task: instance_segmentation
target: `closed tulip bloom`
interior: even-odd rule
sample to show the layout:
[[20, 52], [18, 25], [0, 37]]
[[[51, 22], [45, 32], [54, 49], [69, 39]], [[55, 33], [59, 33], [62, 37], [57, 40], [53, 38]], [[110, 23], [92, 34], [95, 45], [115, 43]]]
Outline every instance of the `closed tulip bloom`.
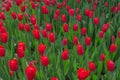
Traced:
[[89, 14], [90, 10], [88, 9], [85, 10], [85, 15], [88, 16], [89, 16]]
[[113, 53], [116, 51], [117, 47], [113, 42], [110, 46], [109, 50], [112, 54]]
[[115, 66], [113, 61], [112, 60], [108, 60], [107, 63], [107, 67], [108, 71], [112, 71], [110, 72], [114, 71]]
[[34, 37], [34, 38], [38, 40], [40, 37], [40, 33], [38, 29], [33, 29], [32, 33]]
[[5, 55], [5, 50], [4, 46], [0, 45], [0, 57], [4, 57]]
[[16, 0], [16, 5], [19, 6], [22, 4], [23, 0]]
[[46, 46], [45, 45], [41, 43], [40, 45], [39, 43], [38, 50], [39, 54], [43, 55], [46, 49]]
[[70, 16], [74, 16], [74, 9], [69, 9], [69, 12]]
[[62, 14], [61, 19], [64, 24], [66, 21], [66, 15], [64, 14]]
[[76, 17], [76, 20], [81, 21], [82, 19], [82, 17], [79, 13]]
[[14, 20], [16, 19], [17, 15], [15, 12], [12, 12], [11, 15]]
[[84, 26], [81, 30], [81, 34], [84, 35], [86, 34], [87, 30], [86, 26], [85, 28]]
[[68, 38], [64, 38], [62, 41], [62, 43], [65, 47], [66, 46], [68, 42], [67, 39]]
[[51, 31], [52, 29], [52, 24], [50, 23], [46, 23], [46, 29], [47, 31]]
[[96, 67], [95, 63], [91, 62], [89, 62], [89, 67], [90, 71], [94, 71], [96, 68]]
[[17, 50], [17, 55], [19, 58], [23, 58], [24, 56], [24, 52], [23, 47], [18, 47]]
[[73, 44], [76, 45], [78, 45], [78, 37], [76, 36], [74, 36], [73, 40]]
[[25, 12], [26, 6], [24, 5], [22, 6], [21, 7], [21, 11], [24, 12]]
[[91, 38], [90, 37], [86, 37], [85, 40], [86, 47], [87, 45], [88, 47], [91, 43]]
[[0, 33], [6, 33], [7, 32], [5, 27], [3, 26], [1, 26], [0, 29]]
[[31, 14], [30, 21], [32, 24], [32, 25], [36, 24], [36, 18], [33, 14], [32, 16]]
[[78, 31], [78, 25], [76, 24], [73, 25], [73, 30], [76, 31]]
[[39, 29], [39, 25], [38, 24], [34, 24], [34, 29]]
[[25, 70], [26, 75], [28, 80], [34, 80], [34, 79], [36, 75], [36, 71], [37, 73], [36, 67], [32, 65], [28, 65]]
[[104, 32], [102, 31], [99, 32], [99, 37], [102, 38], [104, 37]]
[[49, 32], [48, 38], [50, 42], [54, 43], [55, 41], [55, 35], [52, 31], [50, 34]]
[[30, 32], [30, 28], [31, 30], [29, 23], [28, 25], [26, 22], [25, 27], [26, 32]]
[[51, 80], [58, 80], [58, 78], [56, 77], [52, 77]]
[[24, 29], [24, 24], [20, 22], [18, 25], [18, 29], [21, 31], [25, 30]]
[[45, 38], [49, 37], [48, 36], [48, 34], [46, 30], [44, 28], [42, 31], [42, 36]]
[[25, 52], [26, 46], [27, 45], [23, 42], [19, 42], [18, 45], [18, 47], [22, 47]]
[[79, 79], [80, 80], [84, 80], [90, 75], [90, 71], [88, 70], [83, 69], [85, 68], [79, 68], [77, 71], [77, 75]]
[[105, 61], [106, 55], [102, 53], [100, 56], [100, 59], [103, 63], [104, 59]]
[[49, 11], [47, 7], [45, 6], [47, 5], [43, 5], [42, 8], [42, 14], [48, 14]]
[[97, 25], [99, 24], [99, 19], [100, 18], [96, 17], [94, 19], [94, 24]]
[[7, 32], [3, 33], [2, 33], [0, 37], [2, 42], [5, 43], [8, 41], [8, 37], [9, 37]]
[[68, 50], [64, 50], [62, 53], [62, 59], [64, 60], [68, 60], [69, 56], [69, 54]]
[[83, 55], [84, 54], [84, 50], [82, 45], [80, 43], [77, 47], [77, 51], [78, 55]]
[[63, 27], [64, 32], [68, 32], [68, 29], [69, 27], [67, 23], [65, 23], [64, 22]]
[[89, 18], [93, 18], [94, 13], [92, 12], [94, 11], [89, 11]]
[[118, 38], [120, 38], [120, 31], [118, 31]]
[[9, 60], [8, 64], [11, 71], [15, 71], [18, 70], [18, 62], [16, 58], [15, 58], [11, 60]]
[[22, 14], [18, 14], [18, 20], [21, 21], [23, 19], [23, 15]]
[[47, 56], [44, 55], [40, 57], [40, 61], [43, 66], [48, 66], [49, 62], [49, 60]]

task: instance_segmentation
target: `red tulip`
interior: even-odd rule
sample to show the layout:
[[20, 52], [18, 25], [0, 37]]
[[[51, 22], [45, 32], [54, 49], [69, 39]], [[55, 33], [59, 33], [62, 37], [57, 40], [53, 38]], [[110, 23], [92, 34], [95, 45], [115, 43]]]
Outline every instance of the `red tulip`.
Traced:
[[94, 13], [92, 12], [94, 11], [89, 11], [89, 18], [93, 18]]
[[18, 14], [18, 20], [21, 21], [23, 19], [23, 15], [22, 14]]
[[38, 24], [34, 24], [34, 29], [39, 29], [39, 25]]
[[23, 47], [19, 47], [18, 45], [17, 51], [17, 55], [19, 58], [23, 58], [24, 56], [24, 52]]
[[22, 47], [25, 52], [26, 46], [27, 45], [23, 42], [19, 42], [18, 45], [18, 47]]
[[120, 10], [120, 1], [118, 4], [118, 10]]
[[5, 27], [3, 26], [1, 26], [0, 29], [0, 33], [6, 33], [7, 32]]
[[58, 16], [59, 17], [57, 14], [54, 14], [54, 20], [58, 20]]
[[87, 45], [88, 47], [91, 43], [91, 38], [90, 37], [86, 37], [85, 40], [86, 47]]
[[8, 33], [6, 32], [4, 33], [2, 33], [0, 37], [2, 42], [5, 43], [8, 41]]
[[24, 12], [25, 12], [26, 6], [22, 5], [24, 6], [21, 6], [21, 11]]
[[13, 19], [16, 19], [17, 16], [15, 12], [12, 12], [11, 15]]
[[36, 71], [37, 71], [35, 66], [31, 65], [29, 65], [28, 67], [27, 65], [25, 72], [28, 80], [34, 80], [34, 79], [36, 75]]
[[120, 38], [120, 31], [118, 31], [118, 38]]
[[16, 0], [16, 5], [19, 6], [22, 4], [23, 0]]
[[95, 63], [91, 62], [89, 62], [89, 67], [90, 71], [94, 71], [96, 68], [96, 67]]
[[76, 36], [74, 36], [73, 40], [73, 44], [76, 45], [78, 45], [78, 37]]
[[60, 15], [60, 10], [58, 9], [56, 9], [55, 12], [56, 15]]
[[45, 4], [44, 6], [43, 4], [42, 9], [42, 14], [48, 14], [49, 11], [48, 10]]
[[52, 29], [52, 24], [50, 23], [46, 23], [46, 29], [47, 31], [51, 31]]
[[69, 12], [70, 16], [74, 16], [74, 9], [69, 9]]
[[62, 9], [62, 4], [60, 3], [58, 3], [57, 6], [59, 9]]
[[69, 51], [68, 50], [64, 50], [62, 53], [62, 59], [64, 60], [68, 60], [69, 55]]
[[64, 32], [68, 32], [68, 29], [69, 27], [67, 23], [65, 23], [64, 22], [63, 27]]
[[76, 31], [78, 31], [78, 25], [76, 24], [73, 25], [73, 30]]
[[26, 23], [25, 26], [26, 33], [27, 32], [31, 31], [30, 30], [30, 25]]
[[88, 70], [83, 69], [85, 68], [79, 68], [77, 71], [77, 75], [79, 79], [80, 80], [84, 80], [90, 75], [90, 71]]
[[54, 43], [55, 41], [55, 34], [51, 32], [50, 34], [49, 32], [48, 38], [50, 42]]
[[3, 26], [3, 22], [0, 21], [0, 27]]
[[18, 62], [16, 58], [13, 59], [8, 62], [9, 67], [11, 71], [15, 71], [18, 70]]
[[52, 77], [51, 80], [58, 80], [58, 78], [56, 77]]
[[64, 24], [66, 21], [66, 15], [64, 14], [62, 14], [61, 19]]
[[88, 0], [89, 3], [93, 2], [91, 1], [93, 0]]
[[79, 8], [76, 8], [76, 13], [77, 15], [80, 11]]
[[99, 37], [102, 38], [104, 37], [104, 32], [102, 31], [99, 32]]
[[33, 29], [32, 33], [34, 37], [34, 38], [38, 40], [40, 37], [40, 33], [38, 29]]
[[94, 19], [94, 24], [97, 25], [99, 24], [99, 18], [97, 17], [95, 18]]
[[24, 29], [24, 24], [23, 23], [19, 23], [18, 25], [18, 29], [21, 31], [25, 30]]
[[3, 13], [5, 12], [0, 12], [0, 19], [5, 20], [6, 18], [5, 14]]
[[85, 10], [85, 15], [88, 16], [89, 16], [89, 14], [90, 10], [88, 9]]
[[84, 54], [84, 50], [82, 45], [80, 43], [77, 47], [77, 51], [78, 55], [83, 55]]
[[108, 71], [112, 71], [111, 72], [113, 71], [115, 66], [113, 61], [112, 60], [108, 60], [107, 63], [107, 67]]
[[0, 57], [4, 57], [5, 55], [5, 50], [4, 46], [0, 45]]
[[48, 34], [46, 30], [44, 28], [42, 31], [42, 36], [45, 38], [49, 37], [48, 36]]
[[100, 56], [100, 60], [103, 62], [104, 61], [106, 57], [105, 54], [101, 54]]
[[86, 26], [85, 28], [84, 26], [81, 30], [81, 34], [84, 35], [86, 34], [87, 30]]
[[43, 55], [46, 49], [46, 46], [43, 44], [39, 44], [38, 49], [39, 54]]
[[36, 18], [33, 14], [32, 16], [31, 14], [30, 21], [32, 24], [32, 25], [36, 24]]
[[112, 53], [114, 53], [116, 51], [117, 47], [116, 45], [112, 43], [110, 46], [109, 52], [110, 51]]
[[108, 7], [109, 4], [107, 0], [104, 4], [105, 7]]
[[40, 57], [40, 62], [41, 62], [43, 66], [48, 66], [49, 62], [49, 60], [47, 56], [44, 55]]
[[68, 38], [64, 38], [62, 42], [63, 45], [66, 46], [68, 42], [67, 39]]
[[76, 20], [81, 21], [82, 19], [82, 17], [79, 13], [76, 17]]
[[108, 30], [109, 26], [108, 24], [104, 24], [102, 27], [102, 31], [105, 32]]
[[9, 73], [11, 77], [12, 76], [14, 75], [14, 71], [10, 71]]

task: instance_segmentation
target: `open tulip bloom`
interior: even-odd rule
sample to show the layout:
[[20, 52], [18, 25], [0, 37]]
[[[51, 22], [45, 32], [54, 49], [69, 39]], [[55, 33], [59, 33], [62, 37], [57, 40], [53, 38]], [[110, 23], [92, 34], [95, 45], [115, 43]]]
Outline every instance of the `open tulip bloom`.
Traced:
[[120, 80], [120, 22], [120, 0], [0, 0], [0, 80]]

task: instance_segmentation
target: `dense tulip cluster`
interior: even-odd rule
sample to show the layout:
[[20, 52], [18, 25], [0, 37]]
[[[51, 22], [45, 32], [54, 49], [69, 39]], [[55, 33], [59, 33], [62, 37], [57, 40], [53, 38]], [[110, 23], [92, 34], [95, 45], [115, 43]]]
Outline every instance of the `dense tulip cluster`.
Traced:
[[120, 55], [119, 53], [120, 47], [120, 1], [118, 0], [1, 0], [0, 3], [0, 80], [120, 80]]

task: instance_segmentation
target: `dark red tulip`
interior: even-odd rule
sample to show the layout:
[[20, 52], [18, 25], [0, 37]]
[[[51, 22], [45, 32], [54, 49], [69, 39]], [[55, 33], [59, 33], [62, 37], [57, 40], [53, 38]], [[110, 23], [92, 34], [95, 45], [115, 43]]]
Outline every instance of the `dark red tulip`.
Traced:
[[40, 37], [40, 33], [38, 29], [33, 29], [32, 33], [34, 37], [34, 38], [38, 40]]
[[76, 24], [73, 25], [73, 30], [76, 31], [78, 31], [78, 25]]
[[22, 47], [25, 52], [26, 46], [27, 45], [23, 42], [19, 42], [18, 45], [18, 47]]
[[104, 59], [105, 61], [106, 55], [102, 53], [100, 56], [100, 59], [103, 63]]
[[87, 30], [86, 26], [85, 28], [84, 26], [81, 30], [81, 34], [84, 35], [86, 34]]
[[48, 14], [49, 11], [47, 7], [45, 6], [47, 5], [43, 5], [42, 8], [42, 14]]
[[68, 50], [64, 50], [62, 53], [62, 59], [64, 60], [68, 60], [69, 56], [69, 51]]
[[23, 15], [22, 14], [18, 14], [18, 20], [21, 21], [23, 19]]
[[79, 13], [76, 17], [76, 20], [81, 21], [82, 19], [82, 17]]
[[25, 72], [28, 80], [34, 80], [34, 79], [36, 75], [36, 71], [37, 73], [36, 67], [32, 65], [28, 65], [26, 68]]
[[17, 50], [17, 55], [19, 58], [23, 58], [24, 56], [24, 52], [23, 47], [18, 47]]
[[58, 3], [57, 6], [59, 9], [62, 9], [62, 3]]
[[43, 55], [46, 49], [46, 46], [45, 45], [41, 43], [40, 45], [39, 43], [38, 50], [39, 54]]
[[63, 27], [64, 32], [68, 32], [68, 29], [69, 27], [67, 23], [65, 23], [64, 22]]
[[56, 15], [60, 15], [60, 10], [58, 9], [56, 9], [55, 12]]
[[11, 71], [15, 71], [18, 70], [18, 62], [16, 58], [15, 58], [11, 60], [9, 60], [8, 64]]
[[112, 54], [113, 53], [117, 50], [117, 47], [113, 42], [110, 46], [109, 50]]
[[52, 24], [50, 23], [46, 23], [46, 29], [47, 31], [51, 31], [52, 29]]
[[61, 19], [64, 24], [66, 21], [66, 15], [64, 14], [62, 14]]
[[27, 33], [28, 32], [30, 31], [30, 26], [27, 22], [25, 25], [25, 29]]
[[93, 18], [94, 13], [92, 12], [94, 11], [89, 11], [89, 18]]
[[54, 43], [55, 41], [55, 35], [52, 31], [50, 34], [49, 32], [48, 38], [50, 42]]
[[46, 30], [44, 28], [42, 31], [42, 36], [45, 38], [49, 37], [48, 36], [48, 34]]
[[25, 30], [24, 29], [24, 24], [23, 23], [19, 23], [18, 25], [18, 29], [21, 31]]
[[49, 60], [47, 56], [44, 55], [40, 57], [40, 61], [43, 66], [48, 66], [49, 62]]
[[94, 19], [94, 24], [97, 25], [99, 24], [99, 19], [100, 18], [96, 17]]
[[51, 80], [58, 80], [58, 78], [56, 77], [52, 77]]
[[31, 14], [30, 21], [32, 24], [33, 25], [37, 24], [36, 23], [36, 18], [33, 14], [32, 16]]
[[120, 31], [118, 31], [118, 38], [120, 38]]
[[107, 67], [108, 71], [112, 71], [110, 72], [114, 71], [114, 66], [115, 68], [114, 62], [112, 60], [108, 60], [107, 63]]
[[88, 16], [89, 16], [90, 10], [88, 9], [85, 10], [85, 15]]
[[13, 19], [16, 19], [17, 15], [15, 12], [12, 12], [11, 15]]
[[24, 5], [22, 6], [21, 7], [21, 11], [24, 12], [25, 12], [26, 6]]
[[69, 12], [70, 16], [74, 16], [74, 9], [69, 9]]
[[34, 24], [34, 29], [39, 29], [39, 25], [38, 24]]
[[5, 50], [4, 46], [0, 45], [0, 57], [4, 57], [5, 55]]
[[86, 47], [87, 45], [88, 47], [91, 43], [91, 38], [90, 37], [86, 37], [85, 40]]
[[78, 45], [78, 37], [76, 36], [74, 36], [73, 40], [73, 44], [76, 45]]
[[16, 0], [16, 5], [19, 6], [22, 4], [23, 0]]
[[77, 51], [78, 55], [83, 55], [84, 54], [84, 50], [82, 45], [80, 43], [77, 47]]
[[65, 47], [66, 46], [68, 42], [67, 39], [68, 38], [64, 38], [62, 41], [62, 43]]
[[76, 13], [77, 15], [80, 11], [80, 9], [78, 8], [76, 8]]
[[80, 80], [84, 80], [90, 75], [90, 71], [88, 70], [83, 69], [85, 68], [79, 68], [77, 71], [77, 75], [79, 79]]
[[95, 63], [91, 62], [89, 62], [89, 67], [90, 71], [94, 71], [96, 68], [96, 67]]
[[2, 33], [0, 37], [2, 42], [5, 43], [8, 41], [8, 33], [6, 32], [4, 33]]
[[99, 37], [102, 38], [104, 37], [104, 32], [102, 31], [99, 32]]

